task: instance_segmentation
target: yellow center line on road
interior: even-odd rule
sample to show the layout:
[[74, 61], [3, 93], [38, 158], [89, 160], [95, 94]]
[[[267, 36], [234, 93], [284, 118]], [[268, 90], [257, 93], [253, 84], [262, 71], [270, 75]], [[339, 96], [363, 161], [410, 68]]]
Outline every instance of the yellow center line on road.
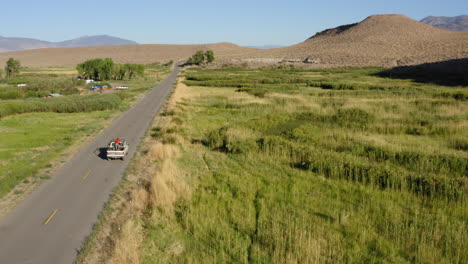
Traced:
[[43, 224], [43, 225], [47, 225], [56, 214], [58, 211], [58, 209], [55, 209], [54, 211], [47, 219]]
[[90, 175], [91, 171], [90, 169], [86, 174], [85, 176], [84, 174], [83, 180], [84, 180]]

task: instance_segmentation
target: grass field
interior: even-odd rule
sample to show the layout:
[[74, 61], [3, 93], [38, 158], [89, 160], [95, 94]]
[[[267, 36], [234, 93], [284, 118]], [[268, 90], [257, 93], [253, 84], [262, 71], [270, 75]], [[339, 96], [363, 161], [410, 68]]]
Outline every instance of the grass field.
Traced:
[[[33, 183], [43, 179], [47, 179], [55, 164], [53, 161], [71, 146], [98, 132], [108, 124], [110, 119], [118, 115], [127, 108], [144, 92], [153, 87], [170, 71], [169, 67], [155, 64], [147, 68], [146, 77], [128, 81], [112, 82], [112, 86], [124, 85], [129, 87], [127, 91], [111, 92], [100, 94], [87, 94], [85, 84], [74, 81], [76, 74], [73, 69], [52, 68], [40, 69], [24, 69], [19, 76], [10, 79], [8, 83], [0, 85], [0, 94], [7, 94], [12, 91], [17, 95], [16, 99], [8, 98], [0, 101], [0, 131], [2, 138], [0, 142], [0, 198], [8, 193], [20, 183]], [[60, 98], [40, 98], [43, 94], [63, 91], [59, 87], [67, 87], [68, 91], [75, 91]], [[29, 85], [19, 89], [15, 83], [26, 83]], [[57, 86], [50, 87], [44, 84], [53, 84]], [[28, 96], [38, 97], [24, 100]], [[22, 190], [15, 190], [19, 195]], [[71, 86], [60, 86], [64, 83]]]
[[110, 262], [175, 263], [468, 263], [467, 215], [468, 122], [467, 87], [447, 87], [404, 80], [376, 77], [381, 68], [320, 70], [227, 68], [212, 70], [188, 69], [185, 73], [187, 87], [180, 83], [164, 116], [166, 121], [151, 131], [152, 143], [143, 151], [147, 162], [140, 161], [140, 168], [131, 174], [150, 181], [135, 189], [132, 196], [133, 217], [125, 222], [116, 239], [114, 252]]
[[52, 167], [53, 166], [49, 163], [68, 147], [78, 142], [78, 140], [91, 135], [99, 130], [107, 119], [111, 117], [114, 113], [113, 111], [99, 111], [101, 112], [64, 114], [52, 113], [33, 113], [9, 116], [0, 120], [0, 129], [3, 139], [0, 144], [0, 198], [22, 181], [35, 181], [48, 176], [47, 173], [35, 174], [40, 170]]

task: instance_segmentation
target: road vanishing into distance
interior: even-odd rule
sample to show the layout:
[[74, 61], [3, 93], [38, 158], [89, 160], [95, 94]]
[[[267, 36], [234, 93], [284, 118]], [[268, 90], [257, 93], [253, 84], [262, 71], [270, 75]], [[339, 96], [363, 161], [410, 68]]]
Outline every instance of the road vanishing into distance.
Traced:
[[[119, 117], [108, 127], [99, 133], [95, 139], [83, 147], [48, 180], [39, 187], [15, 208], [0, 220], [0, 264], [52, 264], [73, 263], [85, 239], [91, 232], [93, 226], [98, 220], [98, 216], [113, 190], [119, 183], [139, 143], [143, 137], [155, 115], [165, 102], [177, 78], [180, 68], [176, 65], [171, 74], [131, 108]], [[126, 139], [129, 144], [129, 152], [124, 161], [118, 160], [106, 161], [105, 156], [105, 148], [111, 139], [116, 137]]]

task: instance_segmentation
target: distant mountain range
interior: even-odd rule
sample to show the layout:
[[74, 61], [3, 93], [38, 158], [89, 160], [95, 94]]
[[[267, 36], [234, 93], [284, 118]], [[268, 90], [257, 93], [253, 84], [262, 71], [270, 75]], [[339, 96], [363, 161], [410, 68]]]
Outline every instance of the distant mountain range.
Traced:
[[105, 35], [97, 35], [95, 36], [85, 36], [74, 39], [64, 41], [60, 42], [51, 42], [40, 40], [28, 38], [8, 37], [4, 37], [0, 36], [0, 52], [4, 52], [13, 51], [46, 48], [69, 47], [103, 46], [128, 45], [138, 44], [137, 42], [129, 40], [111, 36]]
[[268, 49], [281, 48], [285, 46], [279, 45], [264, 45], [260, 46], [244, 46], [248, 48], [264, 49]]
[[455, 31], [468, 31], [468, 15], [461, 15], [463, 16], [449, 17], [440, 17], [430, 16], [425, 18], [421, 20], [421, 22], [440, 28]]

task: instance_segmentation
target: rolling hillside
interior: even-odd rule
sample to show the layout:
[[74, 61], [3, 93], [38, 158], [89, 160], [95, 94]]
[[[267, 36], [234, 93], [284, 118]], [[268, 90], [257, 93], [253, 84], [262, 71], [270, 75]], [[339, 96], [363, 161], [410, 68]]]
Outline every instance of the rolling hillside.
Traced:
[[468, 57], [468, 33], [448, 31], [430, 26], [402, 15], [373, 15], [359, 23], [347, 25], [323, 31], [299, 44], [284, 48], [266, 51], [256, 56], [263, 57], [277, 57], [299, 59], [310, 58], [323, 64], [360, 66], [375, 65], [389, 66], [410, 65], [430, 62], [464, 58]]
[[215, 44], [185, 45], [154, 44], [138, 45], [114, 46], [99, 46], [71, 48], [55, 48], [31, 50], [4, 53], [0, 53], [0, 64], [3, 65], [9, 57], [13, 57], [19, 60], [23, 66], [30, 67], [48, 67], [52, 66], [69, 67], [74, 67], [78, 64], [88, 59], [99, 58], [113, 58], [116, 62], [123, 63], [140, 63], [144, 64], [158, 61], [186, 59], [198, 50], [203, 50], [212, 49], [215, 53], [217, 58], [221, 58], [226, 55], [237, 56], [256, 50], [242, 47], [229, 43], [217, 43]]

